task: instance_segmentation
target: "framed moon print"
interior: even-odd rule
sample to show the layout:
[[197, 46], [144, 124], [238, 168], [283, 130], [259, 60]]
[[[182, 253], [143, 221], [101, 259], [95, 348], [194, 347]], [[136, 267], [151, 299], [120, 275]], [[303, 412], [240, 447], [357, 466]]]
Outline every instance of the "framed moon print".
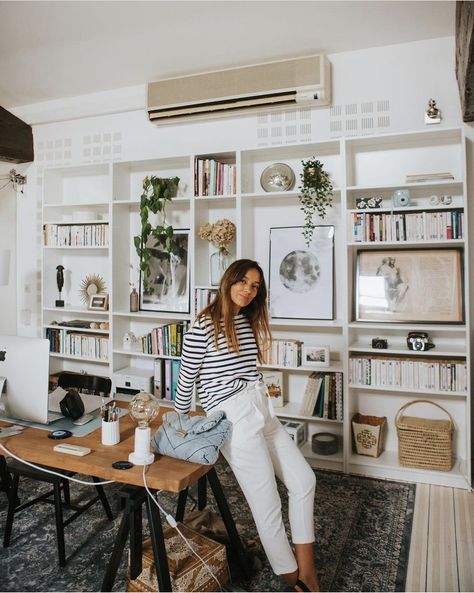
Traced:
[[334, 320], [334, 226], [330, 225], [315, 226], [313, 237], [309, 248], [306, 244], [302, 234], [303, 227], [280, 227], [270, 228], [270, 242], [269, 305], [271, 318], [278, 319]]

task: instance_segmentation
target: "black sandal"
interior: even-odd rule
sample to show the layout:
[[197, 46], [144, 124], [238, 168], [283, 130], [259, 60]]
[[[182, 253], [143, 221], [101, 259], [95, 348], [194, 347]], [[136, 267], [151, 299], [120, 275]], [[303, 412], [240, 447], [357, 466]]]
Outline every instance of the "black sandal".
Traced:
[[305, 583], [299, 579], [297, 579], [295, 585], [295, 586], [299, 587], [302, 591], [306, 592], [310, 592], [311, 591]]

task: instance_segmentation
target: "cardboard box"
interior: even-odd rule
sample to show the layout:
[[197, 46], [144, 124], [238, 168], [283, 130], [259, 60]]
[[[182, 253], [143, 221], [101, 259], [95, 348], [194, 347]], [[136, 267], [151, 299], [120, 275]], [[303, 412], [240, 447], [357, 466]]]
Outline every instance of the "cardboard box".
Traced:
[[[163, 530], [167, 553], [172, 589], [173, 591], [206, 592], [220, 591], [218, 584], [203, 564], [189, 549], [177, 531], [167, 525]], [[181, 532], [188, 539], [191, 546], [207, 564], [222, 586], [228, 581], [229, 575], [225, 546], [190, 529], [182, 524], [178, 524]], [[127, 592], [152, 592], [159, 591], [155, 567], [151, 540], [147, 539], [143, 544], [142, 564], [143, 568], [142, 572], [138, 578], [133, 580], [127, 579]]]
[[287, 420], [284, 427], [298, 446], [302, 446], [306, 440], [306, 423], [298, 421]]

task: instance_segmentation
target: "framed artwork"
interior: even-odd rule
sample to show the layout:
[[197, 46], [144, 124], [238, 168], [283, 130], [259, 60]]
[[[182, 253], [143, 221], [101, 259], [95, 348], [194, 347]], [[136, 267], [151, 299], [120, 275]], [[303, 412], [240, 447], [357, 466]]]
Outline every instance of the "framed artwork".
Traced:
[[334, 296], [333, 292], [334, 264], [334, 226], [330, 225], [315, 226], [313, 237], [309, 248], [306, 244], [302, 234], [303, 227], [282, 227], [270, 228], [270, 247], [269, 302], [270, 314], [273, 319], [299, 319], [330, 320], [334, 319]]
[[173, 238], [177, 245], [177, 254], [171, 254], [167, 251], [162, 243], [152, 236], [148, 240], [147, 246], [151, 251], [151, 257], [149, 261], [150, 272], [145, 278], [143, 272], [140, 273], [140, 310], [190, 313], [190, 289], [189, 234], [189, 230], [175, 230]]
[[358, 251], [356, 274], [356, 304], [355, 319], [359, 321], [380, 321], [412, 323], [430, 322], [437, 323], [461, 323], [463, 319], [462, 255], [460, 249], [424, 249], [390, 250]]
[[328, 346], [303, 346], [302, 351], [302, 365], [307, 366], [319, 368], [326, 368], [330, 366], [330, 354]]
[[106, 311], [108, 310], [108, 294], [104, 293], [97, 293], [90, 296], [88, 307], [89, 310]]

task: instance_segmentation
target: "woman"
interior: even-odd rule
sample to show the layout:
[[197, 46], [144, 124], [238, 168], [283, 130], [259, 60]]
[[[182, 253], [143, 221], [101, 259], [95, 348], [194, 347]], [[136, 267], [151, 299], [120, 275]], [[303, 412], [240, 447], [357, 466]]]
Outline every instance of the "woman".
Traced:
[[[268, 347], [271, 340], [266, 302], [267, 294], [262, 268], [255, 261], [244, 259], [234, 262], [224, 273], [215, 300], [199, 314], [195, 323], [184, 339], [175, 406], [176, 412], [185, 413], [189, 411], [195, 383], [201, 404], [207, 412], [223, 410], [233, 425], [232, 434], [220, 450], [233, 471], [250, 507], [263, 546], [273, 570], [297, 591], [319, 591], [313, 556], [313, 509], [315, 485], [315, 476], [302, 454], [276, 417], [257, 369], [257, 360], [263, 362], [263, 347]], [[294, 546], [293, 554], [284, 529], [281, 512], [281, 502], [277, 489], [275, 475], [283, 481], [289, 492], [289, 518]]]

